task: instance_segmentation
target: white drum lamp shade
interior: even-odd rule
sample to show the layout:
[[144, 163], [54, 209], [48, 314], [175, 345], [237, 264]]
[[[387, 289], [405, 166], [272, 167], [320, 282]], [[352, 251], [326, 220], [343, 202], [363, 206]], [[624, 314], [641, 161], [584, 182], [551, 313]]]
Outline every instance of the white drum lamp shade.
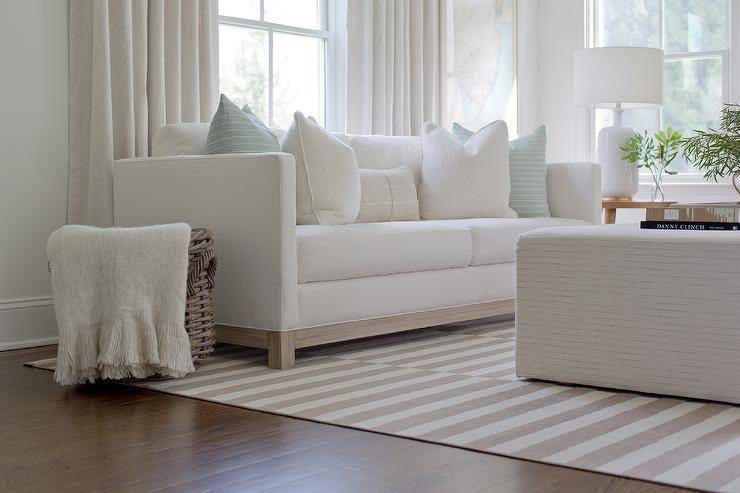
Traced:
[[581, 50], [575, 53], [575, 104], [606, 108], [616, 108], [616, 103], [621, 103], [622, 108], [660, 105], [663, 101], [663, 50], [651, 48], [631, 47], [609, 47]]
[[663, 51], [658, 49], [637, 47], [608, 47], [582, 50], [575, 53], [574, 67], [575, 71], [574, 97], [576, 105], [603, 108], [610, 108], [614, 110], [614, 126], [601, 129], [598, 138], [598, 160], [602, 168], [602, 196], [607, 197], [629, 199], [637, 193], [639, 184], [638, 169], [633, 165], [624, 161], [620, 149], [634, 133], [632, 129], [622, 126], [622, 109], [663, 104]]

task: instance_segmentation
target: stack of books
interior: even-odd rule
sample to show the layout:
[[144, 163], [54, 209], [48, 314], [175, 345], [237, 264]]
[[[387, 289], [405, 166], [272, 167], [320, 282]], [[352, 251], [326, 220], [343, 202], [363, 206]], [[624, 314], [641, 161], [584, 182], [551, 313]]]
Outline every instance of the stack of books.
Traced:
[[726, 202], [724, 203], [677, 203], [665, 209], [648, 209], [646, 216], [646, 220], [641, 222], [641, 228], [646, 229], [675, 230], [717, 230], [740, 231], [740, 202]]

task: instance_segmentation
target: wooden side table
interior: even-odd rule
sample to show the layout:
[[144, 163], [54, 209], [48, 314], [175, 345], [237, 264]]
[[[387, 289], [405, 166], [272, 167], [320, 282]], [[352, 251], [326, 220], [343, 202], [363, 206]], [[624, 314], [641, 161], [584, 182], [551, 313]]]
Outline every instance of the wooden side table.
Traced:
[[667, 209], [678, 202], [672, 201], [637, 201], [629, 199], [614, 199], [604, 198], [602, 201], [602, 207], [604, 211], [604, 216], [603, 220], [604, 224], [615, 224], [617, 209], [644, 209], [648, 210], [653, 209]]

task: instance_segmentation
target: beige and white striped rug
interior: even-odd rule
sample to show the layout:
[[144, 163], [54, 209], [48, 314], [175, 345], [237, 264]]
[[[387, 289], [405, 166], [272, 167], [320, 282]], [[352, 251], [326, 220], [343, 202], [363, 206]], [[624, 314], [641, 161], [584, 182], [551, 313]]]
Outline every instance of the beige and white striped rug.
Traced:
[[[205, 365], [194, 374], [180, 380], [138, 383], [134, 385], [159, 391], [263, 411], [537, 461], [711, 491], [740, 492], [740, 406], [520, 380], [514, 374], [514, 332], [512, 320], [461, 324], [347, 343], [300, 352], [296, 368], [280, 372], [265, 368], [265, 352], [221, 345]], [[34, 366], [53, 369], [54, 359], [33, 363]]]

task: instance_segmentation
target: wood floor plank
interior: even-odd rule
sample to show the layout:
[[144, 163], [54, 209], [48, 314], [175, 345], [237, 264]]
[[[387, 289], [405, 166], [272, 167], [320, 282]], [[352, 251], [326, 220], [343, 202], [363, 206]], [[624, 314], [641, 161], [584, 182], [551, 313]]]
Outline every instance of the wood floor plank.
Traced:
[[482, 491], [543, 493], [569, 491], [623, 493], [677, 493], [684, 490], [654, 484], [457, 449], [449, 447], [315, 423], [117, 385], [61, 387], [53, 382], [51, 373], [21, 366], [23, 362], [55, 356], [55, 347], [0, 352], [0, 441], [0, 491], [157, 491], [188, 492], [210, 491], [299, 492], [415, 492]]

